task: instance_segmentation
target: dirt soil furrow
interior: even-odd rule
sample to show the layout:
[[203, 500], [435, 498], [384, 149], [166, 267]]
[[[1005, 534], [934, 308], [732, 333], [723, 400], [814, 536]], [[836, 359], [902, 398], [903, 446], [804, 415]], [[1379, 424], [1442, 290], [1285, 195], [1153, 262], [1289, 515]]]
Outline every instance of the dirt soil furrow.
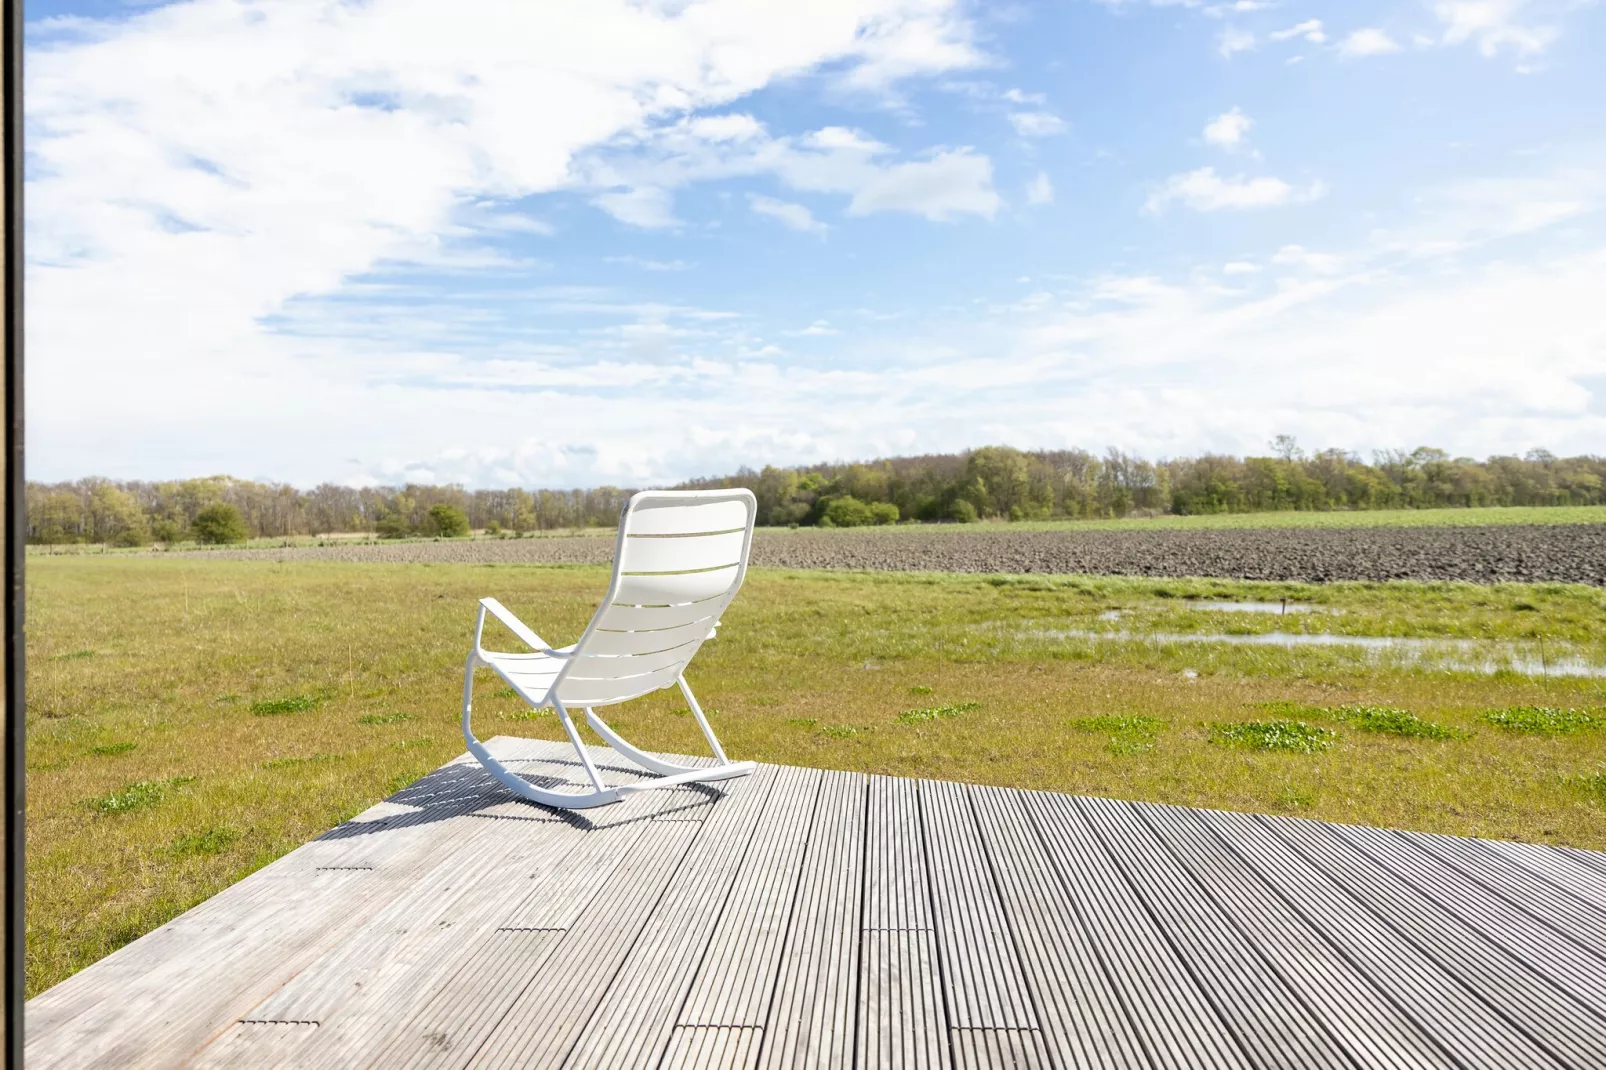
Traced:
[[[759, 567], [1024, 574], [1035, 573], [1176, 577], [1197, 576], [1302, 582], [1413, 580], [1455, 580], [1477, 582], [1572, 582], [1606, 586], [1606, 525], [1571, 524], [1514, 526], [1110, 531], [1016, 531], [994, 525], [956, 530], [909, 527], [869, 530], [759, 530], [755, 536], [752, 564]], [[491, 539], [203, 551], [207, 558], [458, 563], [605, 564], [612, 560], [613, 538], [593, 536]]]

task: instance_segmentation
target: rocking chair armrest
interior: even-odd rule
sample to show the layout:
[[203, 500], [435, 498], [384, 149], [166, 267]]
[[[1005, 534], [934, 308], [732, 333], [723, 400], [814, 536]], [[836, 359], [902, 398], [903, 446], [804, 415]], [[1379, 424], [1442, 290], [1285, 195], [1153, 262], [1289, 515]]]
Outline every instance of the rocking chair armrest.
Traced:
[[481, 599], [475, 634], [475, 651], [483, 651], [481, 639], [487, 610], [534, 651], [560, 657], [571, 655], [553, 651], [545, 641], [494, 598], [488, 597]]

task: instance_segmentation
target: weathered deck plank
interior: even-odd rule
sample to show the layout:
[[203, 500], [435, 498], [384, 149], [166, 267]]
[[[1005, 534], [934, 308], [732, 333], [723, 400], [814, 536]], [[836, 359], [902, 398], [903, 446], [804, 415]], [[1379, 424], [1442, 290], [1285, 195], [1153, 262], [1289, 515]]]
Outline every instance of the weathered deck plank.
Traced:
[[[994, 788], [766, 766], [751, 778], [638, 796], [595, 812], [567, 815], [513, 801], [471, 761], [460, 759], [37, 998], [27, 1007], [31, 1066], [788, 1068], [799, 1067], [1225, 1068], [1229, 1067], [1606, 1069], [1606, 855]], [[504, 761], [542, 783], [578, 779], [579, 764], [556, 743], [493, 740]], [[613, 780], [635, 779], [615, 754], [593, 753]]]

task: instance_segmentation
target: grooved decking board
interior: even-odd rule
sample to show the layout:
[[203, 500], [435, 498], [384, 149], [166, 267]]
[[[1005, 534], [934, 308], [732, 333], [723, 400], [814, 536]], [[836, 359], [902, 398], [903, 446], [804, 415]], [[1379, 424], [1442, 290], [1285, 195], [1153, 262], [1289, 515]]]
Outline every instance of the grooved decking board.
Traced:
[[948, 1065], [948, 1024], [933, 925], [931, 882], [926, 854], [926, 832], [918, 781], [870, 777], [865, 852], [866, 886], [858, 1000], [857, 1066], [867, 1069]]
[[[793, 1067], [1229, 1068], [1606, 1069], [1606, 856], [1585, 852], [1034, 792], [772, 766], [735, 781], [638, 794], [596, 811], [562, 813], [513, 800], [466, 755], [31, 1001], [27, 1009], [29, 1067], [631, 1067], [774, 1070]], [[567, 744], [498, 738], [489, 744], [509, 767], [539, 783], [579, 782], [581, 767]], [[612, 782], [643, 780], [619, 755], [597, 747], [591, 756]]]
[[860, 964], [865, 823], [868, 798], [866, 778], [859, 774], [825, 771], [809, 832], [796, 897], [779, 963], [775, 992], [765, 1022], [759, 1065], [765, 1069], [804, 1066], [832, 1070], [852, 1065]]

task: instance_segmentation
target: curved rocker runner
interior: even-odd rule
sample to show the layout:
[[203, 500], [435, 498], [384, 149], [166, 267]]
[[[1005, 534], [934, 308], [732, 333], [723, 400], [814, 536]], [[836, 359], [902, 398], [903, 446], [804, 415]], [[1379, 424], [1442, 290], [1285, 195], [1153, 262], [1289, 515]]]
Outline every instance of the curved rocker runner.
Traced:
[[[521, 797], [546, 806], [577, 809], [613, 803], [632, 792], [727, 779], [753, 772], [753, 762], [730, 762], [682, 673], [703, 642], [710, 638], [744, 579], [756, 513], [756, 498], [747, 490], [713, 491], [650, 491], [634, 494], [621, 513], [612, 580], [606, 597], [579, 640], [569, 647], [553, 648], [494, 598], [481, 599], [473, 646], [465, 670], [462, 729], [469, 750], [497, 780]], [[534, 708], [552, 707], [563, 725], [593, 790], [576, 792], [541, 789], [505, 768], [472, 733], [471, 708], [474, 672], [480, 666], [490, 668]], [[598, 716], [594, 709], [636, 698], [678, 684], [717, 762], [709, 766], [686, 766], [664, 761], [629, 744]], [[659, 777], [637, 783], [609, 786], [602, 780], [569, 715], [570, 708], [584, 709], [587, 722], [620, 755]], [[485, 651], [481, 639], [488, 612], [530, 647], [530, 654]]]

